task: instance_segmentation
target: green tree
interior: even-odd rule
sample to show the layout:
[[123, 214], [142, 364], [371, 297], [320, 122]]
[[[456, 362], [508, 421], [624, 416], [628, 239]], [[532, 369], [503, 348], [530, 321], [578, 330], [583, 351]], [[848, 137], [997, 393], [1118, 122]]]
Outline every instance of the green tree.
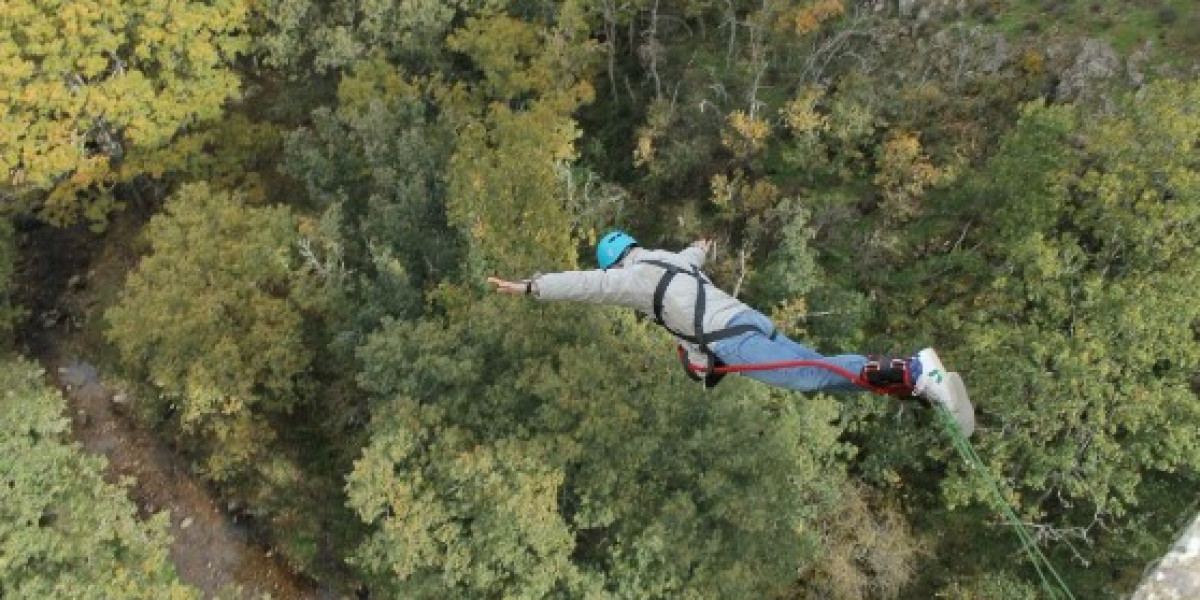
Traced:
[[[458, 131], [449, 166], [447, 209], [450, 221], [468, 238], [477, 275], [502, 264], [508, 269], [531, 272], [546, 263], [569, 264], [573, 257], [572, 228], [560, 195], [564, 187], [560, 168], [576, 158], [575, 141], [581, 132], [570, 114], [593, 97], [587, 77], [589, 45], [570, 38], [578, 32], [550, 28], [501, 15], [472, 19], [447, 39], [448, 47], [466, 55], [483, 76], [466, 89], [450, 88], [437, 91], [449, 122]], [[514, 245], [510, 238], [518, 230], [526, 242]]]
[[835, 465], [840, 452], [831, 399], [801, 402], [738, 379], [719, 393], [705, 394], [682, 379], [655, 330], [626, 313], [586, 307], [513, 305], [513, 298], [475, 298], [459, 293], [443, 300], [446, 316], [414, 322], [392, 321], [362, 349], [364, 387], [383, 398], [372, 424], [372, 439], [348, 481], [351, 504], [374, 531], [356, 557], [378, 586], [399, 596], [542, 597], [552, 593], [573, 597], [787, 597], [797, 568], [819, 562], [818, 522], [833, 510], [844, 476]]
[[414, 316], [422, 310], [421, 291], [458, 271], [463, 242], [459, 233], [448, 225], [446, 213], [446, 169], [453, 139], [445, 126], [436, 122], [425, 102], [424, 90], [378, 56], [357, 66], [340, 80], [337, 109], [317, 109], [312, 116], [312, 126], [289, 134], [284, 170], [303, 183], [310, 199], [324, 211], [321, 220], [304, 233], [313, 253], [329, 264], [329, 274], [342, 283], [329, 289], [343, 295], [330, 303], [335, 316], [337, 355], [348, 359], [367, 332], [378, 326], [381, 316]]
[[[424, 314], [387, 320], [360, 349], [360, 385], [373, 399], [370, 439], [346, 484], [351, 506], [371, 529], [353, 557], [374, 589], [395, 597], [787, 597], [795, 593], [795, 570], [816, 565], [822, 544], [816, 523], [832, 514], [844, 488], [833, 400], [800, 401], [744, 381], [731, 383], [709, 398], [684, 381], [657, 331], [625, 312], [585, 307], [531, 305], [518, 299], [479, 295], [477, 284], [484, 271], [521, 274], [576, 265], [575, 249], [590, 233], [577, 227], [579, 206], [562, 200], [562, 174], [576, 157], [573, 112], [590, 97], [585, 57], [568, 27], [551, 28], [501, 15], [467, 19], [447, 43], [477, 70], [468, 82], [431, 82], [427, 91], [457, 135], [449, 161], [445, 205], [450, 224], [466, 242], [463, 269], [425, 291]], [[771, 218], [794, 228], [787, 262], [805, 265], [807, 232], [794, 205]], [[805, 282], [780, 282], [780, 295], [798, 293]], [[412, 94], [409, 84], [395, 83], [395, 94]]]
[[305, 269], [298, 252], [298, 221], [285, 207], [247, 207], [239, 195], [198, 185], [184, 186], [144, 230], [150, 250], [127, 280], [119, 302], [107, 311], [107, 338], [116, 345], [125, 364], [148, 379], [162, 395], [162, 400], [178, 408], [178, 419], [185, 431], [200, 431], [209, 449], [208, 470], [218, 480], [246, 467], [272, 434], [262, 416], [289, 410], [297, 404], [297, 382], [312, 356], [304, 343], [304, 311], [306, 306]]
[[1003, 598], [1009, 600], [1037, 600], [1043, 597], [1038, 590], [1015, 575], [1003, 570], [997, 570], [993, 572], [973, 578], [960, 578], [946, 586], [943, 590], [939, 591], [939, 596], [951, 600], [986, 600], [998, 598]]
[[[903, 315], [904, 305], [927, 307], [915, 328], [893, 318], [902, 337], [934, 341], [967, 377], [981, 415], [977, 446], [993, 471], [1010, 487], [1022, 517], [1039, 523], [1038, 534], [1062, 566], [1087, 566], [1069, 578], [1080, 597], [1109, 597], [1120, 593], [1119, 580], [1154, 556], [1140, 540], [1149, 514], [1183, 509], [1182, 490], [1194, 484], [1200, 449], [1194, 432], [1200, 424], [1200, 406], [1192, 377], [1200, 358], [1194, 339], [1200, 315], [1190, 298], [1200, 282], [1194, 240], [1200, 233], [1200, 119], [1191, 108], [1200, 98], [1200, 84], [1159, 81], [1122, 100], [1116, 113], [1094, 116], [1072, 106], [1029, 105], [997, 154], [946, 201], [945, 209], [959, 218], [922, 231], [922, 244], [938, 248], [938, 240], [962, 238], [965, 219], [971, 234], [955, 252], [933, 254], [897, 278], [885, 309]], [[907, 430], [873, 436], [887, 464], [918, 460], [932, 440]], [[945, 501], [953, 508], [981, 499], [986, 492], [968, 474], [957, 473], [944, 482]], [[952, 543], [961, 565], [989, 571], [991, 554], [1003, 551], [978, 539], [979, 555]], [[1115, 577], [1095, 577], [1097, 564]], [[930, 481], [919, 473], [910, 474], [917, 481]]]
[[0, 363], [0, 385], [6, 392], [0, 400], [0, 594], [5, 598], [154, 599], [186, 600], [200, 598], [199, 592], [180, 583], [168, 556], [167, 513], [160, 513], [145, 521], [138, 520], [136, 507], [128, 500], [126, 484], [105, 483], [105, 459], [83, 453], [76, 444], [66, 442], [70, 422], [62, 415], [67, 406], [62, 396], [45, 385], [41, 369], [23, 360], [9, 358]]
[[502, 0], [422, 0], [400, 3], [382, 2], [378, 0], [338, 0], [334, 2], [318, 2], [310, 0], [265, 0], [254, 13], [261, 34], [257, 42], [270, 64], [299, 75], [349, 68], [379, 52], [385, 53], [389, 59], [417, 68], [436, 70], [445, 59], [444, 37], [466, 16], [485, 8], [500, 9], [507, 3]]
[[25, 198], [50, 222], [66, 224], [82, 219], [101, 224], [116, 205], [110, 188], [147, 172], [146, 158], [169, 147], [174, 136], [194, 125], [221, 117], [225, 103], [239, 93], [239, 76], [230, 68], [234, 58], [246, 49], [246, 4], [241, 0], [208, 0], [175, 4], [164, 0], [21, 0], [7, 4], [0, 28], [0, 105], [4, 108], [0, 128], [0, 190]]
[[902, 592], [920, 566], [920, 556], [926, 551], [925, 544], [914, 536], [902, 514], [875, 492], [863, 486], [848, 483], [837, 495], [835, 514], [819, 522], [822, 544], [819, 558], [799, 574], [797, 598], [810, 599], [892, 598], [905, 597]]
[[[1089, 122], [1078, 153], [1066, 152], [1066, 172], [1036, 173], [1047, 187], [1035, 189], [1046, 201], [995, 223], [1000, 242], [992, 247], [999, 274], [989, 282], [963, 326], [970, 364], [984, 373], [991, 393], [1007, 401], [998, 416], [1030, 437], [1023, 443], [1011, 438], [995, 448], [998, 455], [1022, 464], [1019, 484], [1116, 518], [1137, 502], [1141, 473], [1173, 471], [1199, 464], [1200, 445], [1190, 433], [1200, 416], [1189, 374], [1200, 361], [1195, 346], [1187, 341], [1200, 318], [1187, 299], [1200, 281], [1190, 263], [1197, 257], [1193, 240], [1200, 230], [1200, 172], [1196, 168], [1200, 121], [1187, 107], [1200, 98], [1200, 85], [1156, 84], [1125, 105], [1125, 113]], [[995, 353], [1012, 356], [1003, 378], [983, 356]], [[1032, 108], [1027, 127], [1054, 118], [1055, 109]], [[1064, 134], [1084, 135], [1084, 123], [1076, 122]], [[1002, 203], [1028, 201], [1029, 195], [993, 199]], [[1020, 314], [1022, 321], [1002, 328], [993, 325]], [[1053, 428], [1035, 427], [1053, 414]]]

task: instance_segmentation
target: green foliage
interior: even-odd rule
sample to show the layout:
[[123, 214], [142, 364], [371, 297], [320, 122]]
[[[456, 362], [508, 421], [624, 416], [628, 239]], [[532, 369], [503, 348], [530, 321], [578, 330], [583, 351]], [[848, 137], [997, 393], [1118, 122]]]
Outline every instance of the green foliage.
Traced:
[[1142, 3], [1137, 2], [1105, 3], [1086, 0], [1000, 0], [980, 4], [976, 9], [986, 21], [995, 21], [996, 26], [1014, 32], [1021, 30], [1040, 30], [1049, 16], [1055, 22], [1055, 34], [1097, 38], [1109, 41], [1121, 52], [1130, 52], [1152, 40], [1165, 42], [1164, 59], [1171, 62], [1180, 61], [1194, 51], [1200, 41], [1194, 34], [1196, 21], [1187, 19], [1192, 5], [1185, 0], [1160, 0]]
[[[1054, 492], [1078, 509], [1119, 517], [1137, 501], [1138, 473], [1148, 470], [1172, 471], [1200, 464], [1200, 447], [1191, 433], [1200, 418], [1188, 374], [1200, 359], [1190, 344], [1177, 343], [1200, 319], [1187, 299], [1199, 281], [1191, 266], [1200, 213], [1200, 172], [1195, 169], [1200, 123], [1185, 107], [1200, 98], [1198, 86], [1166, 83], [1151, 87], [1129, 103], [1126, 115], [1091, 121], [1078, 154], [1063, 153], [1066, 171], [1019, 173], [1027, 191], [1039, 177], [1046, 183], [1016, 198], [990, 194], [1001, 212], [1015, 200], [1030, 208], [996, 224], [998, 243], [991, 252], [999, 275], [982, 288], [962, 326], [964, 356], [988, 383], [983, 392], [993, 398], [1003, 425], [1025, 433], [992, 448], [996, 462], [1021, 464], [1018, 484], [1034, 493]], [[1001, 365], [983, 358], [997, 353], [1012, 357]], [[1021, 127], [1039, 127], [1041, 120], [1032, 116]], [[1032, 203], [1042, 193], [1047, 203]]]
[[557, 588], [569, 586], [571, 535], [556, 514], [557, 495], [563, 473], [535, 458], [541, 453], [518, 441], [481, 447], [463, 433], [445, 425], [435, 406], [423, 409], [414, 402], [397, 401], [387, 407], [396, 413], [363, 453], [350, 480], [350, 503], [367, 522], [377, 522], [383, 527], [359, 550], [359, 560], [368, 570], [383, 575], [383, 588], [409, 598], [437, 598], [449, 595], [467, 598], [491, 596], [498, 592], [513, 598], [542, 598]]
[[1023, 581], [1018, 577], [1006, 571], [998, 571], [993, 573], [974, 578], [968, 578], [955, 581], [938, 593], [938, 597], [950, 600], [989, 600], [1002, 598], [1006, 600], [1038, 600], [1044, 597], [1039, 592], [1037, 588]]
[[[165, 195], [173, 179], [203, 181], [214, 187], [240, 190], [248, 201], [258, 203], [265, 201], [267, 194], [267, 182], [274, 174], [260, 168], [279, 152], [282, 142], [280, 129], [270, 122], [256, 121], [243, 114], [233, 113], [220, 121], [206, 123], [174, 138], [169, 148], [151, 153], [127, 156], [121, 163], [122, 177], [133, 177], [143, 174], [154, 180], [140, 179], [138, 183], [150, 181], [156, 185], [150, 187], [154, 199]], [[142, 186], [133, 186], [133, 197], [145, 201], [136, 190]]]
[[[449, 164], [449, 193], [446, 204], [449, 220], [470, 242], [473, 267], [478, 270], [498, 268], [532, 272], [545, 264], [572, 265], [574, 260], [572, 232], [560, 195], [563, 190], [562, 167], [577, 156], [574, 143], [581, 132], [569, 114], [593, 96], [586, 77], [588, 44], [571, 45], [568, 31], [550, 29], [502, 16], [485, 19], [473, 18], [451, 36], [447, 46], [468, 56], [477, 69], [482, 70], [482, 80], [469, 87], [466, 98], [453, 89], [440, 91], [444, 111], [457, 133], [454, 151]], [[513, 243], [513, 231], [521, 231], [520, 243]]]
[[[808, 570], [799, 573], [797, 597], [812, 600], [831, 598], [897, 598], [912, 578], [925, 547], [910, 531], [902, 514], [887, 506], [878, 507], [871, 504], [879, 501], [868, 488], [846, 485], [837, 499], [837, 513], [820, 522], [822, 545], [820, 557]], [[991, 596], [996, 599], [1008, 596]]]
[[[360, 365], [353, 352], [385, 317], [416, 317], [425, 309], [423, 293], [461, 269], [463, 237], [445, 222], [446, 168], [453, 136], [436, 121], [418, 86], [385, 61], [377, 58], [358, 64], [338, 82], [338, 107], [314, 111], [309, 125], [288, 135], [283, 169], [301, 182], [320, 215], [302, 220], [299, 247], [314, 275], [303, 294], [319, 300], [324, 310], [308, 319], [314, 334], [305, 344], [313, 353], [312, 376], [325, 390], [302, 425], [292, 422], [282, 433], [281, 444], [304, 448], [295, 460], [304, 466], [292, 485], [307, 485], [312, 490], [303, 502], [282, 493], [280, 525], [288, 545], [303, 549], [297, 537], [320, 540], [321, 552], [347, 553], [359, 544], [357, 516], [346, 506], [342, 488], [352, 460], [358, 457], [366, 437], [362, 424], [369, 416], [370, 399], [353, 382]], [[323, 556], [315, 548], [302, 558], [306, 565], [322, 565]], [[274, 490], [288, 490], [271, 479], [267, 484]]]
[[823, 178], [845, 181], [863, 173], [869, 158], [863, 149], [870, 146], [877, 133], [877, 116], [872, 96], [864, 89], [872, 83], [862, 75], [851, 73], [842, 78], [833, 92], [813, 86], [800, 89], [795, 98], [780, 107], [780, 115], [790, 136], [781, 143], [783, 160], [803, 177], [815, 182]]
[[[579, 134], [571, 122], [543, 106], [528, 112], [518, 112], [496, 105], [486, 118], [471, 121], [459, 135], [457, 147], [450, 163], [451, 175], [448, 207], [451, 223], [462, 228], [476, 248], [475, 255], [490, 268], [504, 267], [519, 272], [532, 272], [544, 264], [571, 265], [574, 261], [571, 231], [563, 226], [567, 216], [558, 198], [561, 182], [556, 164], [572, 158], [574, 138]], [[510, 236], [518, 231], [525, 242], [514, 246]]]
[[434, 67], [442, 60], [444, 37], [466, 15], [489, 8], [498, 9], [507, 3], [501, 0], [425, 0], [397, 3], [374, 0], [338, 0], [334, 2], [321, 2], [310, 0], [265, 0], [255, 12], [261, 34], [257, 43], [272, 65], [300, 74], [347, 68], [379, 51], [385, 52], [390, 58], [418, 67]]
[[[1049, 49], [1017, 39], [1010, 48], [965, 25], [898, 20], [894, 10], [860, 11], [844, 0], [421, 1], [215, 0], [188, 3], [18, 0], [0, 23], [0, 196], [58, 222], [102, 221], [118, 196], [150, 211], [180, 175], [206, 184], [184, 186], [146, 226], [148, 253], [109, 312], [108, 336], [131, 371], [161, 392], [139, 396], [150, 416], [275, 534], [275, 547], [319, 576], [364, 578], [374, 594], [397, 597], [1032, 598], [1025, 580], [1007, 532], [990, 526], [979, 495], [924, 410], [858, 396], [803, 398], [734, 378], [707, 394], [682, 379], [661, 333], [626, 313], [479, 295], [483, 275], [517, 277], [574, 266], [599, 229], [619, 224], [653, 247], [711, 235], [720, 242], [707, 271], [804, 341], [828, 351], [906, 352], [931, 343], [967, 378], [980, 409], [980, 448], [1054, 556], [1086, 597], [1115, 597], [1166, 537], [1160, 516], [1184, 510], [1198, 461], [1194, 301], [1198, 208], [1196, 85], [1158, 82], [1094, 115], [1068, 105], [1019, 102], [1046, 95], [1058, 76]], [[239, 69], [253, 98], [220, 117], [241, 86], [229, 65], [250, 34], [259, 42]], [[1063, 0], [1064, 27], [1105, 19], [1111, 9]], [[9, 316], [11, 253], [0, 228], [0, 324]], [[1037, 2], [1010, 0], [972, 6], [1010, 9], [999, 25], [1015, 30]], [[1102, 33], [1124, 39], [1147, 28], [1153, 7], [1137, 7], [1131, 20]], [[1178, 45], [1191, 18], [1159, 12], [1164, 43]], [[349, 556], [354, 574], [335, 571]]]
[[153, 599], [182, 600], [200, 598], [200, 593], [180, 583], [168, 556], [167, 513], [161, 513], [144, 522], [137, 519], [137, 508], [126, 498], [126, 484], [111, 484], [104, 481], [105, 460], [81, 452], [77, 445], [65, 442], [70, 422], [62, 415], [67, 405], [60, 394], [46, 387], [41, 370], [28, 362], [10, 358], [0, 362], [0, 389], [6, 390], [0, 401], [0, 595], [6, 598]]
[[658, 350], [657, 333], [626, 314], [577, 307], [513, 305], [513, 298], [473, 298], [454, 291], [444, 319], [390, 323], [362, 349], [362, 384], [386, 400], [375, 414], [372, 439], [347, 485], [353, 507], [375, 530], [356, 558], [379, 584], [397, 595], [423, 597], [544, 596], [551, 592], [577, 597], [785, 597], [797, 567], [816, 559], [815, 523], [832, 507], [841, 474], [827, 465], [839, 451], [830, 402], [792, 403], [748, 382], [740, 381], [713, 396], [701, 393], [674, 374], [670, 353]]
[[250, 462], [264, 441], [266, 425], [259, 418], [263, 412], [287, 410], [295, 404], [297, 377], [308, 364], [310, 353], [303, 340], [303, 311], [308, 301], [294, 293], [304, 288], [305, 274], [297, 254], [298, 223], [288, 209], [277, 207], [248, 208], [238, 195], [209, 189], [203, 184], [186, 186], [168, 201], [164, 213], [153, 218], [144, 233], [151, 250], [128, 279], [119, 302], [105, 314], [110, 326], [105, 336], [116, 345], [126, 365], [143, 374], [179, 409], [179, 422], [188, 430], [201, 430], [219, 441], [219, 451], [208, 462], [214, 476], [219, 478]]
[[123, 166], [123, 161], [139, 164], [170, 145], [173, 136], [198, 123], [220, 117], [225, 103], [239, 93], [239, 77], [229, 65], [246, 47], [245, 23], [247, 8], [243, 0], [209, 0], [179, 4], [161, 0], [118, 1], [22, 0], [8, 4], [0, 28], [0, 102], [3, 107], [0, 131], [0, 190], [29, 198], [47, 220], [65, 225], [82, 219], [103, 224], [108, 212], [117, 207], [111, 187], [146, 173], [149, 166], [136, 170]]
[[806, 293], [812, 289], [819, 280], [815, 254], [809, 245], [813, 232], [809, 224], [809, 212], [799, 206], [799, 201], [783, 201], [776, 209], [778, 216], [771, 215], [784, 223], [778, 227], [778, 240], [768, 263], [749, 280], [750, 296], [756, 306], [769, 307], [803, 298]]
[[11, 221], [7, 219], [0, 219], [0, 349], [6, 348], [10, 344], [13, 331], [14, 322], [24, 315], [24, 311], [13, 303], [16, 290], [16, 282], [14, 278], [18, 257], [18, 252], [15, 233]]
[[[1200, 86], [1161, 81], [1124, 100], [1118, 113], [1091, 117], [1071, 107], [1030, 105], [997, 154], [946, 204], [987, 225], [973, 234], [971, 247], [918, 264], [911, 269], [926, 291], [907, 295], [934, 306], [907, 335], [936, 340], [957, 369], [967, 373], [982, 423], [977, 443], [990, 468], [1011, 486], [1022, 517], [1039, 522], [1061, 565], [1084, 564], [1090, 559], [1139, 560], [1118, 549], [1139, 530], [1142, 512], [1160, 506], [1161, 479], [1188, 480], [1200, 462], [1200, 447], [1194, 435], [1200, 416], [1192, 375], [1200, 358], [1192, 339], [1200, 316], [1189, 299], [1198, 283], [1194, 239], [1200, 232], [1200, 171], [1196, 171], [1200, 123], [1191, 108], [1200, 98]], [[983, 491], [964, 473], [945, 481], [944, 496], [951, 508], [982, 499]], [[1067, 577], [1082, 598], [1112, 593], [1105, 582], [1080, 572]], [[914, 444], [885, 437], [878, 440], [894, 458]], [[960, 557], [965, 564], [987, 564], [987, 550], [974, 559]], [[953, 223], [949, 235], [959, 235], [960, 223]]]
[[305, 246], [323, 267], [329, 291], [337, 296], [328, 303], [334, 314], [336, 355], [347, 359], [368, 331], [376, 327], [384, 315], [416, 315], [421, 309], [421, 291], [460, 269], [462, 238], [446, 223], [446, 166], [450, 153], [451, 137], [446, 128], [431, 121], [420, 89], [387, 63], [378, 59], [359, 64], [339, 82], [339, 105], [336, 110], [318, 109], [312, 116], [312, 127], [293, 131], [287, 142], [286, 172], [303, 182], [310, 198], [325, 211], [319, 221], [304, 227]]

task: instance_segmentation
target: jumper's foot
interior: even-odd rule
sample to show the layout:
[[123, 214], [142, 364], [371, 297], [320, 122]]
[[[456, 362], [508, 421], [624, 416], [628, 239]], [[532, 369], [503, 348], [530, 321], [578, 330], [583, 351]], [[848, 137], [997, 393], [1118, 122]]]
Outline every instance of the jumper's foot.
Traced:
[[946, 371], [935, 351], [927, 347], [917, 354], [918, 376], [915, 382], [913, 394], [921, 396], [934, 403], [945, 406], [958, 424], [965, 436], [971, 436], [975, 427], [974, 410], [962, 380], [958, 373]]

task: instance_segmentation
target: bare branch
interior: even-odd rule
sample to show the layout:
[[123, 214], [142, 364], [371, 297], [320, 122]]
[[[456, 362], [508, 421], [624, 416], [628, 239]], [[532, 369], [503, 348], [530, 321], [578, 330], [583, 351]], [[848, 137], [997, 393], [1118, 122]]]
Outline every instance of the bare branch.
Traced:
[[616, 40], [617, 33], [616, 10], [614, 0], [605, 0], [602, 7], [607, 50], [607, 68], [614, 101], [618, 100], [618, 90], [615, 72]]
[[740, 265], [739, 270], [739, 275], [733, 291], [732, 296], [736, 298], [739, 294], [746, 275], [746, 247], [744, 243], [739, 251], [739, 261]]
[[970, 228], [973, 223], [972, 221], [968, 221], [965, 225], [958, 239], [953, 246], [951, 252], [954, 252], [958, 251]]
[[664, 49], [657, 37], [658, 31], [658, 18], [659, 0], [655, 0], [650, 17], [650, 26], [644, 33], [646, 40], [638, 50], [641, 57], [647, 64], [655, 85], [655, 99], [661, 99], [663, 95], [661, 79], [658, 70], [658, 60]]

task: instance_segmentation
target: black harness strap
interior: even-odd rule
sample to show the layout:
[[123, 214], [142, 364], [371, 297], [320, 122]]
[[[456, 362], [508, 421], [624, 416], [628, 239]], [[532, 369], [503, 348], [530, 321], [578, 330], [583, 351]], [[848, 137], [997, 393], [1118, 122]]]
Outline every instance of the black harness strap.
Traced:
[[[666, 271], [660, 279], [656, 287], [653, 298], [653, 317], [657, 323], [670, 331], [667, 327], [663, 318], [663, 301], [668, 287], [673, 279], [680, 271], [673, 265], [659, 261], [642, 261], [662, 268]], [[678, 336], [679, 334], [672, 331], [672, 333]]]
[[[660, 260], [643, 260], [638, 262], [660, 267], [665, 272], [657, 284], [652, 301], [654, 321], [677, 337], [699, 346], [707, 352], [707, 344], [725, 339], [748, 332], [762, 330], [751, 325], [740, 325], [708, 333], [703, 332], [703, 321], [706, 303], [705, 285], [712, 284], [695, 265], [690, 272], [675, 265]], [[666, 325], [663, 315], [665, 293], [674, 277], [680, 274], [685, 274], [697, 280], [697, 297], [693, 324], [696, 335], [689, 335], [672, 329]], [[775, 331], [762, 333], [775, 337]]]
[[[751, 332], [758, 332], [769, 335], [772, 340], [776, 335], [775, 331], [765, 332], [752, 325], [746, 324], [729, 327], [714, 332], [704, 333], [703, 323], [706, 306], [706, 293], [705, 286], [712, 284], [694, 264], [690, 272], [667, 262], [656, 260], [643, 260], [638, 263], [645, 263], [662, 268], [665, 272], [657, 284], [652, 301], [654, 321], [672, 334], [685, 341], [696, 344], [708, 359], [707, 372], [705, 383], [707, 387], [713, 387], [724, 376], [712, 373], [712, 368], [720, 363], [719, 358], [709, 349], [708, 344]], [[663, 311], [665, 294], [672, 280], [679, 274], [685, 274], [695, 279], [697, 283], [697, 294], [694, 315], [694, 335], [688, 335], [672, 329], [664, 322]], [[684, 365], [691, 378], [696, 376], [685, 358]]]
[[711, 369], [713, 360], [712, 354], [708, 349], [703, 331], [703, 321], [706, 304], [705, 281], [702, 277], [697, 266], [693, 265], [691, 275], [697, 280], [697, 293], [694, 314], [694, 331], [697, 344], [705, 354], [709, 356], [709, 368]]

